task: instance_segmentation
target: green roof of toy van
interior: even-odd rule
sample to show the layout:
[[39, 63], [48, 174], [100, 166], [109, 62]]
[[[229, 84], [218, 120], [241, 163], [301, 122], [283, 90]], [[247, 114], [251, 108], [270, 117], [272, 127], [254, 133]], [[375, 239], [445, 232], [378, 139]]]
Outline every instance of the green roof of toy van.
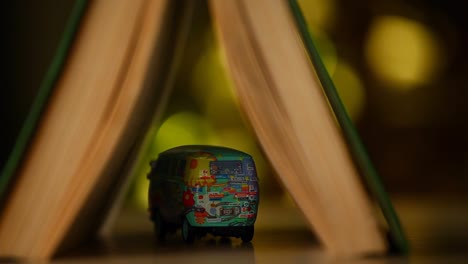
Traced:
[[174, 156], [187, 157], [189, 156], [195, 158], [201, 158], [205, 157], [204, 153], [208, 153], [214, 156], [218, 159], [222, 160], [224, 158], [230, 158], [234, 157], [243, 158], [251, 157], [251, 155], [241, 151], [234, 149], [226, 147], [219, 146], [201, 145], [185, 145], [172, 148], [160, 153], [159, 156]]

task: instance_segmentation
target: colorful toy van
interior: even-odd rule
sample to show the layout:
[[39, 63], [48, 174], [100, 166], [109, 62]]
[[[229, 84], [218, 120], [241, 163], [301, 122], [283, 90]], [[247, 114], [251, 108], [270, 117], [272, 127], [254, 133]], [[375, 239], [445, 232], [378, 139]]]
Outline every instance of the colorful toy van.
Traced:
[[175, 231], [181, 227], [184, 241], [193, 242], [195, 238], [202, 237], [209, 233], [218, 236], [240, 237], [244, 243], [252, 240], [259, 201], [259, 194], [258, 181], [254, 161], [250, 155], [240, 151], [224, 147], [191, 145], [173, 148], [161, 153], [157, 159], [150, 162], [151, 170], [147, 177], [150, 181], [149, 194], [149, 206], [150, 218], [154, 224], [156, 236], [160, 239], [164, 239], [168, 231]]

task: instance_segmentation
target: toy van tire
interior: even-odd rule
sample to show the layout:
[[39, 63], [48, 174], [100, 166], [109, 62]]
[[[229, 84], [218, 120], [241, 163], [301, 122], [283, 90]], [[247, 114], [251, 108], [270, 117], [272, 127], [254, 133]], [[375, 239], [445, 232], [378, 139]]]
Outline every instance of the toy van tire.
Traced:
[[241, 238], [244, 243], [248, 243], [249, 242], [253, 239], [254, 233], [254, 227], [253, 225], [251, 226], [246, 226], [242, 232], [241, 234]]
[[187, 219], [184, 218], [183, 220], [182, 227], [182, 231], [181, 229], [183, 239], [187, 244], [191, 244], [194, 242], [196, 234], [195, 230], [190, 224]]
[[156, 237], [158, 241], [164, 241], [166, 237], [167, 227], [167, 225], [161, 215], [159, 211], [157, 209], [153, 211], [153, 222], [154, 230]]

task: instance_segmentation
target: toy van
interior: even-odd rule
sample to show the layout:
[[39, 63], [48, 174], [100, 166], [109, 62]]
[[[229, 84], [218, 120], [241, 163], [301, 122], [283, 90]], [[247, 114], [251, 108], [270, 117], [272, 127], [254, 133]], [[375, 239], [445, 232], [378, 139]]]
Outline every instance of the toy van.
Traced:
[[159, 240], [164, 239], [168, 231], [174, 232], [181, 227], [183, 240], [189, 243], [210, 233], [216, 236], [235, 237], [240, 237], [244, 243], [252, 240], [259, 202], [259, 189], [254, 160], [250, 155], [240, 151], [224, 147], [193, 145], [188, 145], [170, 149], [161, 153], [157, 159], [150, 162], [151, 170], [147, 177], [150, 181], [149, 194], [148, 193], [150, 219], [153, 221], [156, 235]]

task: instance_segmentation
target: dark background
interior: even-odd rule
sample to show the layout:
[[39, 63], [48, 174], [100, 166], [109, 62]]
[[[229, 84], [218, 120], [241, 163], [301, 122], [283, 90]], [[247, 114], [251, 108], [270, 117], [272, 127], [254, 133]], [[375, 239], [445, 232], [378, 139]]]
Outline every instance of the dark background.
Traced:
[[[467, 106], [468, 94], [467, 80], [468, 70], [466, 7], [462, 1], [323, 1], [308, 1], [304, 8], [307, 18], [308, 10], [313, 14], [316, 2], [327, 10], [332, 10], [327, 19], [317, 23], [310, 22], [311, 31], [318, 29], [331, 46], [320, 45], [325, 57], [328, 49], [333, 50], [332, 57], [336, 64], [344, 61], [360, 81], [364, 100], [358, 102], [359, 112], [353, 119], [387, 188], [391, 193], [416, 194], [465, 194], [468, 186], [468, 110]], [[1, 148], [0, 157], [2, 166], [10, 152], [18, 132], [54, 53], [73, 1], [22, 1], [8, 2], [2, 6], [4, 77], [1, 92]], [[218, 49], [213, 32], [209, 25], [208, 10], [204, 9], [198, 14], [187, 52], [165, 120], [169, 120], [171, 115], [181, 111], [193, 113], [220, 131], [242, 126], [239, 111], [231, 103], [216, 111], [232, 116], [220, 121], [219, 116], [212, 115], [213, 109], [207, 111], [203, 100], [193, 95], [193, 89], [199, 89], [195, 94], [214, 95], [225, 101], [224, 94], [230, 92], [218, 89], [229, 78], [219, 77], [220, 68], [199, 64], [210, 63], [212, 49]], [[390, 17], [397, 21], [415, 23], [431, 36], [431, 40], [436, 46], [432, 69], [425, 78], [410, 84], [382, 78], [369, 61], [369, 40], [376, 24], [382, 17]], [[409, 57], [413, 54], [405, 50], [407, 39], [390, 39], [389, 43]], [[382, 56], [389, 65], [398, 65], [398, 60]], [[196, 67], [201, 67], [205, 77], [198, 79], [192, 76], [201, 72]], [[397, 32], [405, 30], [405, 23], [395, 28]], [[345, 84], [337, 82], [339, 90], [346, 90]], [[277, 183], [272, 180], [268, 188], [276, 188]], [[352, 99], [355, 93], [345, 92]], [[256, 140], [251, 135], [247, 142]], [[194, 143], [198, 143], [199, 137], [194, 137]], [[220, 132], [218, 137], [228, 137]], [[411, 40], [412, 30], [407, 32]], [[264, 171], [269, 171], [267, 162]], [[213, 84], [217, 90], [210, 90]]]
[[[362, 78], [367, 96], [365, 109], [357, 124], [369, 152], [390, 191], [410, 193], [466, 193], [468, 185], [468, 93], [467, 78], [468, 68], [466, 7], [462, 1], [339, 1], [336, 27], [330, 34], [336, 43], [339, 54], [350, 61]], [[399, 16], [419, 23], [431, 32], [439, 46], [439, 63], [442, 65], [431, 74], [431, 79], [405, 92], [398, 92], [398, 87], [380, 80], [372, 72], [371, 66], [365, 60], [365, 40], [373, 21], [378, 17], [385, 15]]]

